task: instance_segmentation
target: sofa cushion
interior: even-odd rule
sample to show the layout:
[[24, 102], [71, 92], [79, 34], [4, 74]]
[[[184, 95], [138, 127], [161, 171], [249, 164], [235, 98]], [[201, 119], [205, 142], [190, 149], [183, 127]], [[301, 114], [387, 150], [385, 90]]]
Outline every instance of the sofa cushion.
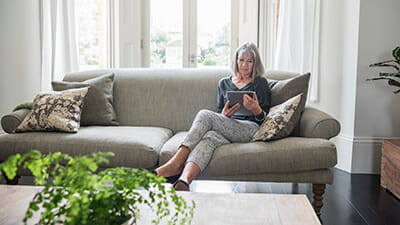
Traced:
[[162, 147], [160, 152], [159, 165], [162, 165], [166, 163], [169, 159], [173, 157], [173, 155], [177, 152], [178, 148], [182, 143], [187, 133], [186, 131], [184, 132], [179, 132], [177, 133], [166, 142]]
[[52, 83], [53, 90], [57, 91], [61, 91], [73, 88], [85, 87], [89, 86], [90, 88], [88, 93], [84, 101], [82, 110], [81, 123], [82, 126], [89, 125], [118, 125], [115, 112], [113, 106], [114, 96], [113, 98], [114, 75], [113, 73], [107, 73], [107, 74], [91, 79], [86, 80], [82, 82], [76, 82], [54, 81]]
[[311, 74], [309, 73], [300, 75], [296, 76], [290, 79], [282, 80], [269, 80], [269, 84], [271, 89], [271, 105], [274, 106], [281, 104], [291, 98], [302, 93], [303, 94], [300, 102], [298, 106], [298, 110], [296, 112], [288, 125], [288, 129], [293, 127], [292, 131], [297, 132], [298, 128], [298, 122], [304, 109], [306, 103], [308, 91], [309, 82]]
[[[268, 142], [234, 143], [220, 146], [216, 149], [208, 166], [203, 172], [205, 176], [222, 176], [252, 174], [259, 174], [273, 172], [295, 172], [319, 169], [331, 168], [336, 165], [337, 161], [336, 154], [336, 148], [334, 144], [328, 140], [315, 138], [288, 137], [279, 140]], [[187, 132], [180, 132], [175, 135], [165, 143], [161, 150], [160, 157], [160, 165], [166, 162], [176, 152], [178, 147], [182, 142]]]
[[310, 77], [310, 73], [306, 73], [306, 74], [299, 75], [293, 78], [288, 79], [284, 80], [268, 80], [270, 88], [271, 88], [271, 105], [273, 106], [281, 104], [291, 98], [302, 93], [303, 93], [302, 99], [301, 103], [304, 105], [307, 97], [309, 81]]
[[119, 166], [141, 168], [151, 168], [157, 165], [159, 152], [163, 144], [172, 136], [172, 132], [168, 129], [155, 127], [99, 126], [91, 126], [87, 127], [81, 127], [78, 133], [49, 133], [37, 132], [14, 134], [8, 134], [0, 135], [0, 162], [13, 154], [27, 152], [32, 149], [38, 149], [43, 153], [59, 151], [73, 155], [84, 154], [101, 151], [106, 152], [110, 151], [116, 154], [105, 167], [112, 167]]
[[294, 123], [289, 122], [293, 119], [293, 116], [299, 108], [298, 107], [301, 98], [301, 94], [294, 97], [279, 105], [272, 107], [269, 112], [259, 129], [253, 137], [252, 141], [269, 141], [279, 139], [287, 136], [293, 131], [294, 127]]
[[15, 132], [40, 131], [54, 131], [73, 132], [77, 132], [80, 126], [81, 106], [88, 91], [88, 87], [83, 88], [72, 89], [59, 92], [41, 93], [37, 94], [33, 102], [33, 105], [31, 110], [15, 130]]
[[327, 168], [331, 168], [335, 166], [337, 162], [335, 145], [330, 141], [323, 139], [316, 139], [293, 137], [286, 138], [268, 142], [256, 142], [240, 144], [238, 143], [220, 146], [214, 153], [213, 158], [204, 173], [212, 176], [242, 174], [253, 174], [271, 172], [295, 172]]
[[[115, 74], [114, 85], [114, 108], [120, 125], [129, 126], [141, 126], [164, 127], [171, 129], [174, 133], [189, 129], [197, 112], [203, 109], [216, 110], [217, 86], [220, 79], [230, 74], [229, 70], [224, 68], [210, 69], [160, 69], [142, 68], [128, 69], [119, 69], [84, 71], [69, 74], [64, 77], [64, 81], [83, 81], [101, 75], [108, 71]], [[201, 92], [201, 98], [198, 96]]]

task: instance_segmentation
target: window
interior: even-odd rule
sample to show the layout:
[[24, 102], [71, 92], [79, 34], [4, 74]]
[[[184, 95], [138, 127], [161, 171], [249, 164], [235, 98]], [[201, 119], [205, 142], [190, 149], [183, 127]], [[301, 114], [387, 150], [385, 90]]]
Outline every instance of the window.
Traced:
[[182, 67], [183, 35], [183, 4], [182, 0], [151, 0], [150, 10], [150, 37], [151, 67]]
[[76, 2], [77, 29], [78, 39], [79, 67], [79, 70], [83, 70], [104, 68], [108, 68], [108, 62], [107, 51], [108, 47], [107, 40], [107, 13], [106, 0], [80, 0]]
[[[99, 0], [81, 0], [76, 2], [77, 29], [79, 52], [79, 64], [80, 70], [107, 68], [111, 66], [120, 67], [144, 67], [167, 68], [220, 66], [229, 66], [232, 51], [237, 45], [237, 39], [231, 38], [238, 13], [234, 5], [238, 5], [239, 0], [121, 0], [117, 1]], [[252, 28], [256, 24], [252, 23]], [[259, 0], [250, 0], [256, 2]]]
[[202, 0], [198, 2], [198, 10], [197, 51], [197, 63], [198, 67], [211, 66], [228, 66], [230, 61], [230, 53], [231, 17], [231, 0]]
[[150, 57], [151, 67], [162, 67], [160, 68], [182, 67], [227, 66], [230, 60], [231, 10], [231, 0], [218, 0], [220, 1], [206, 0], [197, 1], [195, 0], [151, 0], [150, 7]]

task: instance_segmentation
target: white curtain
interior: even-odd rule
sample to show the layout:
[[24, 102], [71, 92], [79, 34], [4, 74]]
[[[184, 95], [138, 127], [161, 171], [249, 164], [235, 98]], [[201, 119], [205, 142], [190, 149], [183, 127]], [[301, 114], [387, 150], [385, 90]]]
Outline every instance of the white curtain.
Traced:
[[42, 60], [41, 83], [41, 90], [51, 90], [51, 80], [61, 80], [65, 73], [79, 70], [78, 69], [78, 55], [76, 31], [75, 0], [40, 0], [41, 16], [41, 46]]
[[303, 73], [307, 72], [311, 72], [311, 77], [309, 93], [309, 100], [315, 103], [318, 99], [318, 60], [319, 56], [318, 52], [319, 48], [319, 16], [320, 6], [319, 0], [280, 0], [279, 18], [275, 54], [273, 65], [273, 69], [280, 70], [299, 72]]

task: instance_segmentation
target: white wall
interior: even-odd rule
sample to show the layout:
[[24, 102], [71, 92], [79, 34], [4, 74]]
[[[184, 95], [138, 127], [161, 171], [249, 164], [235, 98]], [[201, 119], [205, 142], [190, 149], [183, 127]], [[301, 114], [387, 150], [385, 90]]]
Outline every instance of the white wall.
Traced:
[[[388, 86], [385, 81], [365, 82], [366, 78], [374, 77], [383, 68], [368, 68], [368, 65], [375, 62], [392, 59], [391, 52], [395, 46], [400, 46], [400, 0], [383, 0], [379, 1], [371, 0], [363, 0], [361, 5], [360, 24], [359, 57], [358, 64], [357, 97], [357, 101], [356, 108], [358, 112], [356, 119], [356, 126], [355, 131], [358, 136], [365, 137], [392, 137], [390, 136], [400, 137], [400, 122], [399, 118], [400, 114], [400, 94], [395, 95], [390, 92], [399, 89]], [[392, 68], [386, 70], [395, 72]], [[370, 121], [366, 124], [364, 121]]]
[[359, 0], [326, 0], [321, 2], [320, 58], [319, 91], [320, 98], [318, 102], [311, 105], [329, 113], [341, 122], [341, 134], [333, 140], [336, 143], [338, 151], [338, 163], [337, 167], [347, 171], [351, 171], [352, 159], [352, 142], [350, 141], [354, 133], [354, 128], [356, 87], [357, 53], [359, 14]]
[[[366, 78], [375, 77], [381, 69], [369, 68], [368, 65], [375, 62], [392, 59], [391, 52], [395, 46], [400, 46], [400, 31], [399, 26], [400, 16], [399, 12], [400, 8], [400, 0], [362, 0], [360, 8], [360, 18], [358, 62], [357, 67], [357, 86], [356, 101], [355, 134], [354, 153], [353, 161], [352, 172], [359, 173], [370, 171], [378, 173], [380, 169], [381, 146], [380, 141], [383, 137], [389, 137], [400, 138], [400, 94], [395, 95], [391, 92], [398, 89], [388, 86], [385, 81], [365, 82]], [[395, 71], [390, 69], [386, 71]]]
[[38, 1], [12, 0], [14, 1], [0, 1], [0, 79], [0, 117], [10, 112], [16, 105], [25, 101], [32, 101], [35, 95], [40, 90], [40, 63], [41, 65], [40, 48], [39, 17], [39, 12]]
[[380, 150], [382, 137], [400, 137], [400, 122], [397, 118], [400, 113], [400, 95], [394, 96], [386, 84], [378, 82], [365, 82], [366, 78], [374, 76], [378, 70], [368, 68], [369, 64], [389, 58], [391, 50], [399, 43], [400, 32], [398, 28], [400, 1], [396, 0], [323, 0], [321, 4], [320, 82], [320, 102], [312, 105], [329, 113], [340, 121], [342, 127], [340, 135], [334, 139], [338, 150], [338, 168], [354, 173], [380, 173]]

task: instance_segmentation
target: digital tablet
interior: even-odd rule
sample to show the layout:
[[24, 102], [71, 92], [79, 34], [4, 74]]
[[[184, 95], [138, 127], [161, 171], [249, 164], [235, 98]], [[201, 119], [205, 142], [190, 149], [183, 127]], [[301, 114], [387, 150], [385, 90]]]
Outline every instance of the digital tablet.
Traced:
[[251, 95], [249, 96], [253, 97], [253, 91], [229, 91], [227, 92], [228, 100], [230, 100], [230, 106], [228, 107], [231, 107], [237, 103], [241, 104], [239, 110], [233, 115], [242, 116], [248, 116], [252, 115], [252, 112], [246, 109], [243, 105], [243, 95], [246, 94]]

